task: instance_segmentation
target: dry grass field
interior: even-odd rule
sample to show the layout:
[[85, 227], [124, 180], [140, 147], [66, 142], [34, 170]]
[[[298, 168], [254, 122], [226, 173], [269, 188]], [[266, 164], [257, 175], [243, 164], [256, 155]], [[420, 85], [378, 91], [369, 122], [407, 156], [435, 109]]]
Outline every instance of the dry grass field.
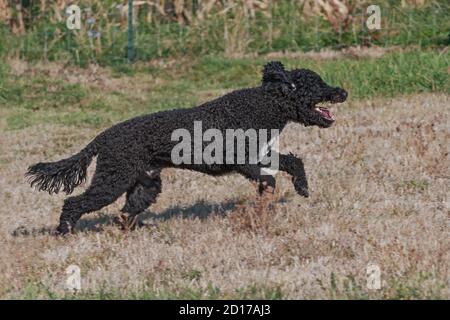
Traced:
[[[52, 196], [31, 189], [23, 176], [27, 166], [38, 161], [58, 159], [77, 151], [95, 136], [99, 129], [88, 128], [81, 130], [62, 125], [40, 124], [17, 130], [6, 130], [5, 109], [0, 109], [0, 204], [0, 298], [274, 298], [329, 298], [334, 299], [359, 298], [450, 299], [450, 192], [450, 95], [428, 93], [346, 103], [336, 111], [338, 120], [332, 128], [323, 130], [292, 124], [281, 135], [281, 150], [294, 152], [304, 158], [310, 184], [310, 199], [297, 196], [287, 175], [277, 175], [278, 191], [274, 198], [257, 199], [255, 186], [239, 176], [216, 178], [186, 171], [168, 170], [163, 172], [163, 191], [157, 204], [142, 216], [143, 227], [127, 232], [120, 230], [110, 222], [122, 206], [123, 199], [99, 212], [84, 216], [75, 234], [64, 237], [49, 236], [48, 230], [56, 226], [64, 195]], [[65, 292], [65, 270], [71, 263], [81, 267], [82, 291], [76, 295]], [[379, 265], [381, 272], [381, 290], [368, 290], [366, 269], [369, 264]]]

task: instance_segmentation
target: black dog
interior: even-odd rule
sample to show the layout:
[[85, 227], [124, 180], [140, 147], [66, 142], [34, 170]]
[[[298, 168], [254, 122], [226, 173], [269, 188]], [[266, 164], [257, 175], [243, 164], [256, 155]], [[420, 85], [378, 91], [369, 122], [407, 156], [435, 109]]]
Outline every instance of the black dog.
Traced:
[[[288, 122], [297, 122], [308, 126], [315, 125], [323, 128], [330, 127], [335, 120], [328, 109], [315, 106], [321, 102], [340, 103], [346, 100], [347, 92], [341, 88], [328, 86], [314, 71], [303, 69], [286, 71], [280, 62], [270, 62], [264, 67], [262, 83], [260, 87], [238, 90], [194, 108], [159, 112], [134, 118], [113, 126], [100, 134], [81, 151], [69, 158], [51, 163], [39, 163], [30, 167], [26, 175], [30, 178], [31, 185], [51, 193], [57, 193], [60, 189], [69, 194], [86, 179], [86, 171], [93, 157], [97, 155], [97, 167], [91, 184], [83, 194], [67, 198], [64, 203], [57, 232], [64, 234], [74, 229], [77, 222], [83, 214], [97, 210], [112, 203], [126, 192], [126, 203], [122, 211], [134, 217], [149, 207], [156, 199], [161, 190], [160, 169], [169, 167], [184, 168], [214, 175], [221, 175], [234, 172], [242, 175], [265, 186], [275, 187], [275, 179], [269, 175], [261, 175], [261, 166], [257, 164], [186, 164], [175, 165], [171, 160], [171, 152], [177, 142], [172, 141], [171, 135], [174, 130], [183, 128], [193, 132], [193, 121], [202, 121], [202, 130], [213, 128], [221, 130], [230, 129], [277, 129], [281, 132]], [[279, 154], [279, 169], [291, 175], [296, 190], [300, 195], [308, 197], [308, 186], [302, 160], [291, 155]]]

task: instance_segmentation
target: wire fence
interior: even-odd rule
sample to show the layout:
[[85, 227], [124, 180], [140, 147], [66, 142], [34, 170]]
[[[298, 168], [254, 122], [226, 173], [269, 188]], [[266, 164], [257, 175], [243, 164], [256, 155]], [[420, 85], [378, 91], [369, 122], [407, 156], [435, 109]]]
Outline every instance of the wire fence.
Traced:
[[60, 60], [81, 65], [92, 62], [106, 64], [123, 63], [164, 57], [185, 55], [222, 54], [229, 56], [244, 56], [250, 54], [262, 54], [275, 51], [298, 51], [319, 50], [323, 48], [338, 49], [355, 45], [369, 46], [416, 45], [422, 46], [450, 44], [449, 19], [450, 4], [440, 3], [425, 10], [410, 10], [391, 8], [381, 8], [380, 17], [380, 28], [371, 31], [367, 26], [369, 16], [364, 7], [357, 11], [352, 12], [348, 20], [340, 20], [337, 24], [323, 16], [303, 17], [297, 12], [289, 12], [282, 15], [258, 16], [238, 15], [231, 16], [223, 15], [183, 25], [176, 21], [149, 21], [142, 15], [133, 15], [133, 0], [128, 0], [127, 16], [123, 17], [123, 5], [110, 7], [107, 14], [97, 15], [93, 9], [88, 7], [81, 8], [81, 29], [70, 30], [66, 25], [69, 14], [64, 7], [59, 13], [61, 20], [52, 23], [53, 13], [43, 17], [24, 34], [12, 37], [7, 45], [10, 54], [26, 59]]

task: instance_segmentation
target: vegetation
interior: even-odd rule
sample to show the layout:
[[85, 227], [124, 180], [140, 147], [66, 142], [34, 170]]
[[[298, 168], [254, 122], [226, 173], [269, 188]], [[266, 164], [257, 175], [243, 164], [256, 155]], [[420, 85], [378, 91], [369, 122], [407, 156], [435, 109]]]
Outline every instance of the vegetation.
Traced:
[[[0, 204], [0, 239], [2, 243], [0, 286], [0, 297], [5, 298], [36, 299], [76, 299], [81, 298], [104, 299], [181, 299], [246, 298], [283, 299], [287, 298], [332, 299], [448, 299], [449, 249], [446, 205], [450, 145], [447, 118], [442, 116], [450, 110], [448, 94], [422, 93], [387, 99], [366, 99], [360, 102], [349, 102], [336, 109], [337, 125], [325, 130], [291, 125], [283, 132], [280, 145], [282, 151], [302, 155], [309, 174], [311, 197], [306, 200], [296, 195], [289, 176], [277, 174], [278, 193], [267, 204], [257, 202], [256, 189], [244, 178], [235, 175], [216, 178], [188, 171], [164, 170], [162, 175], [166, 188], [154, 206], [141, 217], [146, 226], [130, 232], [120, 231], [111, 221], [123, 205], [122, 201], [82, 218], [76, 234], [61, 238], [47, 234], [55, 226], [64, 195], [52, 196], [32, 190], [22, 177], [28, 165], [39, 161], [60, 159], [76, 152], [96, 135], [101, 128], [87, 126], [75, 128], [50, 121], [10, 131], [1, 120], [0, 153]], [[65, 291], [66, 268], [73, 264], [80, 266], [82, 292], [72, 295]], [[380, 266], [382, 285], [380, 290], [368, 290], [366, 270], [368, 263]], [[6, 110], [0, 107], [2, 121]]]
[[[9, 71], [5, 71], [0, 82], [0, 106], [6, 108], [8, 129], [20, 129], [33, 124], [48, 122], [85, 127], [107, 126], [135, 115], [167, 109], [193, 106], [237, 87], [255, 86], [259, 84], [261, 67], [267, 59], [263, 57], [255, 59], [246, 58], [230, 59], [214, 56], [207, 56], [189, 61], [185, 59], [165, 66], [153, 67], [143, 64], [134, 66], [130, 75], [121, 73], [114, 75], [114, 71], [94, 76], [89, 70], [67, 70], [63, 72], [64, 66], [56, 64], [46, 64], [37, 69], [31, 74], [26, 68], [33, 68], [25, 64], [25, 71], [18, 72], [24, 62], [16, 61]], [[280, 59], [290, 68], [300, 67], [313, 69], [323, 76], [327, 82], [344, 87], [350, 92], [350, 99], [356, 100], [379, 96], [390, 97], [401, 94], [438, 91], [450, 93], [450, 86], [447, 67], [450, 63], [450, 52], [412, 50], [389, 53], [377, 59], [343, 57], [337, 64], [335, 60], [284, 57]]]
[[[189, 1], [167, 1], [135, 2], [135, 60], [140, 61], [169, 56], [195, 56], [209, 54], [232, 56], [242, 56], [248, 54], [261, 54], [277, 51], [319, 50], [323, 48], [338, 49], [355, 45], [402, 46], [417, 45], [421, 47], [432, 47], [450, 45], [450, 4], [446, 1], [380, 1], [382, 30], [369, 31], [364, 23], [368, 16], [366, 9], [370, 3], [363, 1], [326, 1], [304, 0], [270, 1], [266, 0], [252, 1]], [[72, 31], [67, 29], [64, 1], [57, 0], [52, 6], [44, 0], [40, 2], [29, 1], [22, 9], [23, 13], [18, 12], [16, 7], [10, 8], [8, 17], [4, 17], [11, 27], [2, 26], [0, 51], [11, 56], [29, 60], [55, 60], [83, 66], [94, 62], [103, 65], [113, 65], [126, 62], [127, 34], [127, 6], [114, 1], [85, 0], [78, 2], [83, 9], [82, 30]]]
[[[380, 0], [383, 29], [369, 33], [360, 22], [366, 1], [262, 1], [198, 1], [158, 0], [135, 6], [136, 53], [134, 63], [126, 62], [126, 6], [117, 6], [115, 1], [82, 0], [83, 23], [81, 31], [67, 31], [64, 20], [64, 0], [21, 1], [23, 6], [12, 6], [12, 1], [0, 0], [0, 55], [5, 63], [0, 64], [0, 236], [2, 247], [0, 263], [0, 298], [28, 299], [325, 299], [449, 299], [448, 201], [450, 137], [448, 123], [450, 86], [449, 1], [405, 0]], [[60, 159], [76, 152], [104, 128], [139, 114], [200, 104], [236, 88], [259, 85], [262, 64], [270, 60], [281, 60], [289, 68], [309, 68], [318, 72], [326, 81], [349, 90], [349, 101], [335, 109], [337, 124], [325, 130], [290, 124], [281, 136], [280, 150], [302, 155], [309, 174], [311, 197], [306, 200], [295, 195], [290, 178], [282, 174], [277, 175], [277, 193], [271, 198], [259, 198], [249, 181], [237, 176], [215, 177], [170, 169], [163, 171], [166, 189], [149, 212], [142, 214], [143, 227], [131, 232], [121, 231], [111, 223], [121, 207], [121, 201], [81, 219], [76, 233], [62, 239], [49, 234], [58, 218], [63, 195], [51, 196], [33, 191], [22, 177], [30, 163]], [[82, 291], [74, 295], [65, 290], [66, 268], [73, 263], [81, 268]], [[381, 290], [368, 289], [366, 269], [370, 263], [381, 267]], [[96, 21], [88, 25], [88, 15]]]

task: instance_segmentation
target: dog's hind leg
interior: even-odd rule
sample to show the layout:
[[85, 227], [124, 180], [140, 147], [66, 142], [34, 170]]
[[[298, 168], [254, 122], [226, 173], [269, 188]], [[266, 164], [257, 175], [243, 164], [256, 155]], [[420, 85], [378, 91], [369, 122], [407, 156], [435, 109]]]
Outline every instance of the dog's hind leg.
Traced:
[[140, 175], [134, 185], [127, 191], [126, 202], [121, 211], [129, 216], [123, 215], [119, 216], [117, 222], [125, 228], [131, 228], [135, 225], [137, 216], [139, 214], [146, 210], [151, 204], [155, 203], [158, 196], [162, 189], [162, 184], [160, 174], [160, 169], [155, 169], [144, 172]]
[[266, 175], [262, 174], [262, 167], [255, 164], [250, 164], [248, 165], [237, 165], [235, 168], [236, 172], [237, 172], [244, 176], [252, 181], [259, 183], [258, 191], [260, 195], [261, 194], [268, 189], [269, 192], [273, 193], [275, 188], [276, 182], [275, 178], [270, 175]]
[[126, 166], [118, 164], [112, 166], [110, 162], [101, 163], [99, 162], [91, 184], [83, 194], [67, 198], [64, 203], [57, 232], [63, 234], [73, 231], [77, 222], [83, 214], [98, 210], [112, 203], [122, 195], [136, 179], [132, 174], [130, 170], [126, 170]]

